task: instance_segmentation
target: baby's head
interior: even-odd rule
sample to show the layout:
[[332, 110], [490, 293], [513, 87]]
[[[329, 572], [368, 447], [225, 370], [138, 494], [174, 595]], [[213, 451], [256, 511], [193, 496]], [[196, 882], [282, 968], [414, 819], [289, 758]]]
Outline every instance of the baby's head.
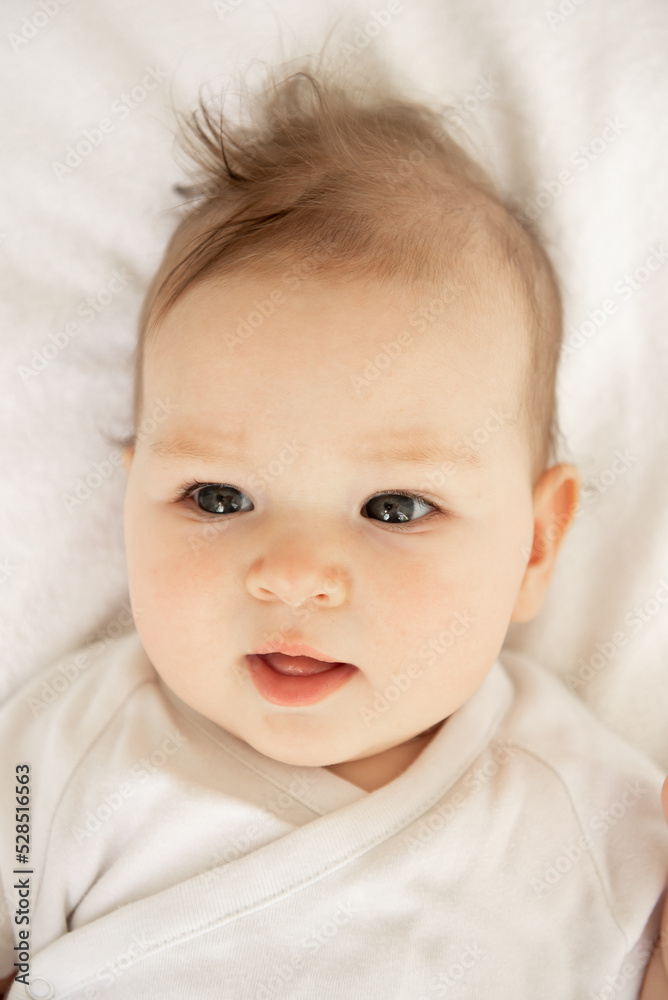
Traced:
[[[130, 591], [140, 638], [159, 676], [184, 702], [269, 757], [295, 765], [323, 766], [370, 789], [391, 780], [420, 752], [438, 725], [477, 691], [500, 651], [510, 621], [525, 621], [537, 614], [578, 499], [577, 471], [569, 464], [552, 465], [555, 440], [555, 384], [561, 334], [560, 296], [550, 264], [535, 239], [502, 203], [483, 173], [446, 133], [438, 113], [393, 95], [383, 84], [361, 98], [333, 78], [306, 73], [269, 87], [252, 126], [222, 129], [203, 105], [190, 134], [201, 171], [192, 209], [178, 227], [147, 295], [140, 323], [136, 376], [134, 444], [123, 454], [129, 474], [125, 516]], [[284, 673], [316, 666], [285, 654], [301, 644], [340, 664], [309, 676]], [[278, 650], [271, 660], [250, 654]]]

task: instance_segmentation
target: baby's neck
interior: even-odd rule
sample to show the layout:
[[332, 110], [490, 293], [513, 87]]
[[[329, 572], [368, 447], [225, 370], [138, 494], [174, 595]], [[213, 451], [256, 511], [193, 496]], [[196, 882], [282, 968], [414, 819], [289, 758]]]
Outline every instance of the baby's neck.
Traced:
[[387, 784], [406, 770], [420, 754], [436, 734], [446, 720], [441, 720], [429, 729], [398, 745], [373, 756], [326, 766], [327, 770], [368, 792], [373, 791]]

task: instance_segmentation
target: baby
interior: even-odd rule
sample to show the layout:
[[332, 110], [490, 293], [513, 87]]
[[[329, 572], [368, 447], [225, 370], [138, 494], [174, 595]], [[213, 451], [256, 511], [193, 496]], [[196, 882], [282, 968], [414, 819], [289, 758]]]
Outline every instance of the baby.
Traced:
[[[143, 303], [137, 352], [134, 434], [122, 453], [128, 478], [125, 518], [129, 585], [136, 628], [81, 660], [56, 663], [17, 694], [0, 714], [4, 810], [0, 872], [7, 902], [0, 955], [0, 975], [17, 974], [9, 998], [162, 998], [432, 1000], [437, 997], [579, 1000], [663, 995], [661, 953], [656, 949], [668, 858], [659, 769], [605, 727], [549, 671], [501, 648], [509, 625], [537, 615], [578, 502], [578, 470], [556, 460], [555, 382], [561, 341], [561, 304], [556, 277], [538, 241], [444, 128], [442, 116], [378, 84], [363, 98], [334, 74], [306, 71], [275, 80], [255, 105], [251, 125], [222, 126], [203, 103], [189, 126], [190, 148], [200, 167], [188, 208]], [[30, 837], [19, 843], [14, 808], [25, 809]]]

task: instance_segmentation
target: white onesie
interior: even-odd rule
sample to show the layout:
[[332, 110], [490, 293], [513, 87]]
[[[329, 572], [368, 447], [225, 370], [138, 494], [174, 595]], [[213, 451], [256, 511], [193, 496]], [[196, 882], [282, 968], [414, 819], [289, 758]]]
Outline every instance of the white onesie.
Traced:
[[[189, 708], [162, 685], [133, 629], [95, 656], [89, 651], [56, 663], [20, 690], [0, 712], [0, 879], [6, 901], [0, 931], [0, 979], [19, 958], [27, 959], [8, 997], [53, 1000], [128, 1000], [134, 998], [213, 1000], [433, 1000], [441, 996], [472, 1000], [630, 1000], [637, 997], [657, 926], [668, 869], [668, 834], [659, 803], [662, 775], [656, 766], [604, 726], [554, 676], [522, 657], [504, 651], [475, 695], [449, 718], [408, 770], [370, 794], [321, 767], [296, 767], [268, 758]], [[17, 862], [16, 797], [17, 766], [29, 764], [30, 834], [28, 865]]]

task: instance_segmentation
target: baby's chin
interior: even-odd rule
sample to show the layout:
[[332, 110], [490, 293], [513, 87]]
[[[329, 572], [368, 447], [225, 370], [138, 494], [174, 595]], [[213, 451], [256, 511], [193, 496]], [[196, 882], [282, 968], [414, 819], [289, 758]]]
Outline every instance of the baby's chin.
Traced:
[[335, 770], [340, 766], [342, 772], [349, 768], [351, 772], [357, 769], [356, 765], [377, 757], [380, 766], [381, 756], [391, 768], [390, 756], [398, 763], [413, 758], [435, 733], [441, 722], [430, 728], [428, 732], [406, 740], [398, 738], [395, 743], [390, 734], [383, 744], [372, 743], [369, 737], [360, 739], [358, 734], [342, 734], [341, 727], [331, 720], [331, 732], [327, 732], [328, 723], [320, 717], [289, 719], [284, 716], [276, 723], [276, 718], [264, 720], [265, 724], [252, 727], [253, 731], [232, 733], [265, 756], [293, 767], [320, 767]]
[[367, 756], [364, 747], [360, 750], [342, 744], [340, 735], [328, 738], [324, 733], [321, 721], [314, 719], [315, 727], [320, 731], [319, 736], [305, 734], [297, 737], [293, 734], [266, 732], [239, 733], [238, 737], [258, 752], [271, 759], [295, 767], [325, 767], [338, 764], [357, 756]]

